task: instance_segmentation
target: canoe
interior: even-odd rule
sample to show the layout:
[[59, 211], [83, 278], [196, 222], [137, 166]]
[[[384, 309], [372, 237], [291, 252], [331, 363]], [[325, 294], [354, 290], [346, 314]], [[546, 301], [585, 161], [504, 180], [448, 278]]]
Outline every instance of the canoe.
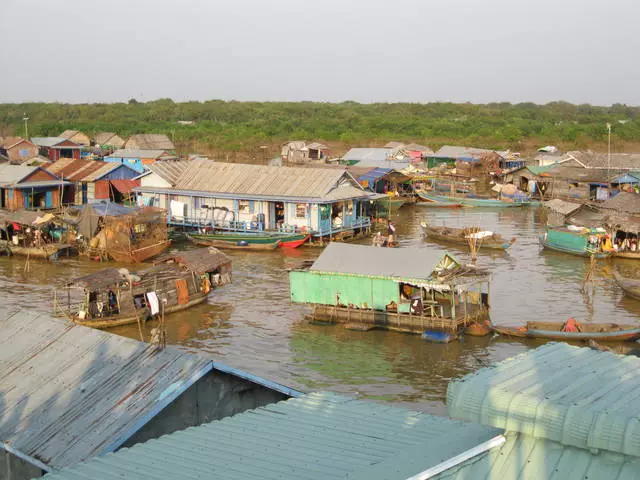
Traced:
[[254, 233], [236, 233], [232, 232], [216, 233], [207, 233], [203, 234], [195, 233], [189, 234], [194, 238], [202, 240], [211, 240], [236, 243], [239, 242], [245, 242], [249, 244], [273, 244], [280, 240], [280, 246], [286, 248], [296, 248], [302, 245], [310, 238], [310, 234], [306, 233], [296, 233], [266, 232], [263, 231]]
[[575, 332], [566, 332], [562, 330], [565, 322], [527, 322], [526, 326], [520, 327], [509, 327], [493, 326], [494, 331], [503, 335], [524, 338], [540, 338], [558, 340], [592, 340], [615, 341], [630, 341], [640, 338], [640, 325], [607, 323], [589, 324], [580, 324], [581, 331]]
[[[430, 226], [422, 221], [421, 227], [425, 235], [430, 239], [457, 244], [468, 245], [468, 240], [465, 236], [465, 229], [461, 228], [442, 227]], [[517, 239], [513, 238], [509, 240], [504, 239], [501, 235], [494, 233], [493, 235], [483, 238], [478, 242], [481, 248], [507, 250]]]
[[452, 196], [429, 193], [423, 193], [422, 195], [426, 198], [432, 201], [444, 203], [458, 203], [470, 207], [490, 207], [509, 208], [520, 207], [537, 204], [537, 202], [528, 201], [517, 201], [509, 202], [494, 198], [484, 198], [468, 196]]
[[280, 246], [281, 241], [277, 239], [270, 243], [248, 243], [244, 241], [228, 241], [209, 239], [207, 235], [186, 234], [187, 238], [196, 245], [205, 246], [211, 246], [224, 249], [233, 249], [251, 251], [267, 251], [274, 250]]
[[612, 253], [599, 251], [590, 246], [588, 239], [592, 234], [571, 231], [565, 227], [559, 227], [557, 228], [547, 228], [544, 234], [540, 235], [539, 240], [542, 247], [548, 249], [579, 256], [586, 257], [593, 256], [598, 259], [608, 258]]
[[424, 207], [433, 208], [460, 208], [464, 206], [460, 203], [446, 202], [441, 201], [437, 201], [430, 199], [425, 194], [421, 192], [417, 192], [419, 202], [416, 202], [416, 204]]
[[640, 300], [640, 279], [637, 279], [625, 277], [617, 270], [613, 270], [613, 275], [616, 282], [624, 292], [628, 296], [637, 300]]

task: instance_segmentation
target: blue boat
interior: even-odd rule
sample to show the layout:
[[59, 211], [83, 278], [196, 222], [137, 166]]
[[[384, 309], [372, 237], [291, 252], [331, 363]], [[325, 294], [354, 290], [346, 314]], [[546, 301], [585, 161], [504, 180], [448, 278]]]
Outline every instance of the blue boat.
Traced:
[[427, 330], [423, 332], [422, 337], [425, 340], [435, 343], [450, 343], [456, 338], [455, 334], [439, 331]]

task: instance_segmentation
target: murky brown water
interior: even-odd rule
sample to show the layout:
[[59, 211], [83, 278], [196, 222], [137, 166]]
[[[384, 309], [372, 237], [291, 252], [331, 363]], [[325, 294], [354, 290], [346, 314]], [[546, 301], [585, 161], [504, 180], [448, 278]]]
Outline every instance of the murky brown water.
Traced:
[[[521, 342], [498, 337], [471, 338], [445, 345], [425, 343], [419, 336], [385, 331], [355, 332], [336, 326], [311, 325], [303, 319], [307, 307], [290, 304], [287, 271], [303, 261], [315, 258], [321, 251], [313, 249], [299, 249], [292, 252], [233, 252], [234, 283], [215, 291], [207, 304], [168, 317], [169, 341], [191, 351], [205, 352], [230, 365], [304, 391], [324, 389], [403, 405], [443, 415], [447, 382], [452, 379], [541, 344], [536, 341]], [[421, 220], [453, 226], [478, 225], [518, 239], [508, 253], [481, 252], [479, 264], [494, 271], [491, 284], [492, 320], [498, 324], [516, 324], [529, 320], [563, 320], [571, 315], [583, 321], [639, 322], [640, 302], [624, 297], [611, 278], [612, 262], [604, 262], [597, 269], [595, 297], [591, 298], [580, 293], [580, 286], [589, 260], [541, 250], [536, 239], [542, 227], [538, 211], [532, 208], [496, 210], [474, 209], [454, 211], [437, 211], [415, 206], [406, 206], [395, 217], [402, 245], [449, 250], [466, 260], [465, 252], [449, 246], [422, 241], [419, 224]], [[5, 304], [43, 311], [51, 311], [52, 284], [105, 266], [81, 261], [67, 261], [58, 266], [31, 261], [31, 273], [24, 273], [24, 258], [0, 259], [0, 300]], [[122, 335], [139, 338], [137, 325], [112, 330]]]

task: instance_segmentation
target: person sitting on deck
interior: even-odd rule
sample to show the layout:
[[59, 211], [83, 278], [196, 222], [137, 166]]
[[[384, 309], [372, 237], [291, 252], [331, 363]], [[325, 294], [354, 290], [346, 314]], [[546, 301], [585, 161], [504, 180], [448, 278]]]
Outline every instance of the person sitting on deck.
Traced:
[[578, 321], [571, 317], [563, 324], [562, 330], [563, 332], [567, 332], [576, 333], [581, 331], [581, 327]]

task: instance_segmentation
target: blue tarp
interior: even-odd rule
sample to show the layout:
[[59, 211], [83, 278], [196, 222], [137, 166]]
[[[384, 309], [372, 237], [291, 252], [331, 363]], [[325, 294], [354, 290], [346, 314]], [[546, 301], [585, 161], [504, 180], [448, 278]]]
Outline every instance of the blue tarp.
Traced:
[[376, 182], [381, 178], [394, 170], [390, 168], [376, 168], [357, 178], [357, 181], [362, 184], [366, 181], [367, 183], [367, 189], [373, 191]]
[[84, 205], [74, 208], [81, 212], [88, 208], [92, 209], [94, 214], [98, 216], [119, 216], [126, 215], [130, 214], [135, 211], [135, 208], [132, 208], [121, 205], [114, 202], [104, 201], [105, 202], [92, 203]]

